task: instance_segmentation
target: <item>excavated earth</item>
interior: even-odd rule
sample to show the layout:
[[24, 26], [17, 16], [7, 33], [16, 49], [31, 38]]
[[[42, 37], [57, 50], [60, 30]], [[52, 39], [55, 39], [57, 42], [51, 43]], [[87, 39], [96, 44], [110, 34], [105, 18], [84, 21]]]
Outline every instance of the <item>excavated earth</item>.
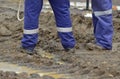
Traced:
[[[56, 27], [53, 14], [49, 12], [45, 13], [41, 13], [39, 27], [40, 25], [39, 34], [39, 40], [36, 49], [38, 53], [32, 56], [26, 54], [19, 51], [20, 44], [23, 32], [22, 30], [23, 26], [23, 21], [19, 22], [16, 17], [16, 15], [17, 11], [9, 8], [6, 8], [0, 7], [0, 62], [7, 62], [12, 64], [16, 64], [20, 66], [24, 66], [37, 70], [41, 70], [45, 72], [55, 72], [59, 74], [66, 74], [70, 77], [68, 79], [120, 79], [120, 13], [116, 11], [113, 15], [114, 19], [113, 20], [114, 28], [113, 45], [113, 49], [109, 51], [101, 50], [88, 50], [86, 46], [86, 44], [90, 42], [94, 42], [92, 19], [90, 18], [86, 18], [83, 16], [84, 12], [77, 12], [75, 10], [71, 16], [73, 24], [73, 28], [74, 34], [76, 41], [75, 53], [66, 53], [61, 50], [63, 49], [61, 45], [60, 40], [57, 35]], [[41, 76], [36, 73], [33, 73], [29, 74], [25, 72], [18, 73], [13, 71], [6, 71], [0, 70], [0, 79], [65, 79], [67, 78], [63, 77], [59, 78], [55, 78], [49, 75]]]

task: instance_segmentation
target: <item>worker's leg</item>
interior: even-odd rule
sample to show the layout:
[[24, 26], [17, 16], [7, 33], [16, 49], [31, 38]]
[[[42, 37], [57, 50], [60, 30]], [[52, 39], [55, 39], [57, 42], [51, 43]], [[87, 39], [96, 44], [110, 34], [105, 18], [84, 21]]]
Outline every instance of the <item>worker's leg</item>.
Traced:
[[113, 30], [112, 15], [112, 0], [92, 0], [93, 15], [93, 21], [94, 29], [94, 33], [96, 40], [96, 44], [101, 46], [106, 49], [112, 49], [112, 42]]
[[75, 41], [72, 31], [72, 26], [70, 16], [69, 6], [70, 8], [69, 0], [49, 0], [49, 2], [50, 2], [55, 15], [56, 22], [58, 34], [61, 39], [62, 44], [65, 49], [73, 48], [75, 45]]
[[22, 40], [22, 47], [29, 50], [33, 50], [35, 48], [38, 38], [38, 29], [39, 31], [38, 26], [38, 21], [40, 12], [42, 8], [43, 2], [43, 0], [25, 0], [25, 10], [24, 17], [25, 15], [24, 24], [24, 31], [23, 29], [24, 33]]

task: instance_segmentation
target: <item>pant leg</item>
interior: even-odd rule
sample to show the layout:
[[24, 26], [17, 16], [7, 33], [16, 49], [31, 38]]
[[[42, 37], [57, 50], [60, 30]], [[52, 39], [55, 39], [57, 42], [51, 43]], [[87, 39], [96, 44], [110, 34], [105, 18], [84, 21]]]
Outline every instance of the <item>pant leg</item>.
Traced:
[[63, 46], [65, 49], [69, 48], [73, 48], [75, 45], [75, 41], [72, 31], [72, 25], [70, 17], [70, 13], [69, 8], [70, 8], [70, 4], [69, 0], [49, 0], [50, 3], [54, 12], [55, 17], [56, 21], [57, 28], [58, 34], [61, 39], [61, 42]]
[[94, 34], [96, 39], [96, 43], [99, 45], [100, 45], [105, 48], [108, 49], [112, 49], [112, 44], [113, 30], [112, 14], [112, 0], [92, 0], [92, 4], [93, 14], [93, 20], [94, 30]]
[[27, 49], [33, 50], [36, 45], [38, 38], [38, 29], [39, 31], [38, 27], [39, 15], [42, 8], [43, 2], [43, 0], [25, 0], [25, 7], [24, 11], [25, 9], [24, 13], [25, 11], [24, 16], [25, 16], [24, 23], [24, 27], [23, 31], [24, 31], [23, 37], [21, 43], [22, 41], [22, 47], [23, 47]]

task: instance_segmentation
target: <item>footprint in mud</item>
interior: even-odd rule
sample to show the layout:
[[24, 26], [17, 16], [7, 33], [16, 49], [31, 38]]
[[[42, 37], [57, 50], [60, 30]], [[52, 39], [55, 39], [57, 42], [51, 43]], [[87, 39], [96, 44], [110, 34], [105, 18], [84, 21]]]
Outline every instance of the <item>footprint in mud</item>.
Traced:
[[36, 79], [40, 79], [40, 75], [35, 73], [31, 74], [30, 73], [30, 78]]
[[81, 75], [85, 75], [90, 73], [90, 70], [89, 69], [86, 69], [81, 71], [82, 72]]
[[71, 54], [66, 54], [63, 56], [61, 56], [61, 61], [68, 63], [72, 63], [76, 61], [77, 60], [76, 56], [75, 56]]
[[45, 75], [41, 78], [46, 79], [56, 79], [50, 76]]
[[105, 74], [106, 72], [104, 70], [96, 69], [94, 70], [92, 70], [90, 74], [93, 76], [101, 76]]

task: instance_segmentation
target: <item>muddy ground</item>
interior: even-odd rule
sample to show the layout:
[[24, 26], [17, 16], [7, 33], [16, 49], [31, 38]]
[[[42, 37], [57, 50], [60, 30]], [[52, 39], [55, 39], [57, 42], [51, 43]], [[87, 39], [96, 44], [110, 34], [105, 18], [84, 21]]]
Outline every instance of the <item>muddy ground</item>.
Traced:
[[[61, 74], [65, 74], [69, 75], [69, 79], [120, 79], [120, 28], [120, 17], [119, 12], [114, 12], [114, 20], [113, 18], [114, 26], [114, 32], [115, 30], [113, 41], [113, 49], [110, 51], [90, 50], [86, 49], [88, 48], [84, 45], [90, 42], [94, 42], [93, 29], [91, 18], [86, 18], [81, 14], [82, 12], [74, 14], [70, 14], [73, 22], [73, 26], [74, 34], [76, 41], [76, 52], [72, 54], [65, 53], [61, 50], [63, 49], [60, 43], [60, 39], [58, 38], [53, 14], [48, 12], [49, 13], [41, 13], [40, 22], [39, 36], [39, 40], [36, 49], [38, 53], [32, 56], [26, 54], [19, 51], [18, 50], [22, 36], [23, 31], [22, 33], [23, 21], [19, 22], [16, 17], [16, 12], [18, 11], [8, 8], [6, 8], [0, 7], [0, 62], [7, 62], [15, 64], [17, 64], [20, 66], [24, 66], [38, 70], [42, 70], [46, 72], [55, 72]], [[28, 73], [21, 73], [9, 72], [1, 70], [0, 73], [0, 78], [3, 79], [54, 79], [53, 77], [47, 76], [41, 77], [36, 73], [35, 75], [35, 73], [28, 75]], [[65, 79], [65, 77], [61, 78], [58, 79]]]

